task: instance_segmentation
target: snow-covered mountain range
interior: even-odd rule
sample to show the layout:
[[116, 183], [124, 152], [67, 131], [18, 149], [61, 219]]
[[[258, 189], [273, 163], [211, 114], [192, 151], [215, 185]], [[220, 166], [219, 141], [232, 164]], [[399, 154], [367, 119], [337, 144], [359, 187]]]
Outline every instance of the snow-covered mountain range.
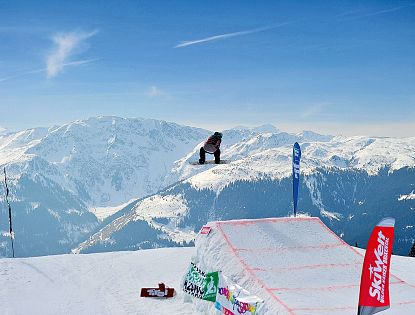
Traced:
[[[291, 162], [292, 144], [297, 140], [302, 148], [302, 179], [299, 205], [302, 213], [319, 216], [348, 242], [363, 244], [365, 227], [381, 215], [400, 216], [402, 254], [415, 237], [414, 220], [415, 199], [402, 197], [411, 195], [415, 189], [415, 138], [336, 137], [307, 132], [292, 134], [281, 132], [269, 124], [255, 128], [237, 127], [223, 132], [222, 158], [230, 160], [231, 164], [192, 166], [188, 162], [197, 160], [200, 145], [211, 131], [148, 119], [127, 119], [115, 117], [98, 117], [49, 128], [39, 128], [0, 135], [0, 166], [6, 166], [11, 194], [16, 252], [17, 256], [27, 256], [69, 252], [70, 248], [77, 252], [84, 252], [147, 248], [191, 243], [196, 231], [208, 220], [291, 215]], [[0, 213], [0, 256], [9, 255], [8, 220], [4, 203]]]
[[338, 234], [351, 244], [366, 245], [369, 227], [375, 225], [379, 219], [385, 216], [394, 216], [397, 220], [397, 230], [396, 253], [407, 254], [415, 236], [415, 201], [409, 197], [415, 189], [415, 138], [398, 139], [369, 137], [340, 137], [324, 136], [309, 132], [290, 134], [278, 131], [245, 135], [245, 131], [235, 129], [224, 132], [224, 141], [223, 158], [233, 162], [223, 165], [194, 167], [187, 162], [197, 159], [198, 147], [176, 162], [169, 176], [178, 179], [177, 183], [152, 196], [135, 201], [104, 223], [100, 231], [76, 248], [74, 252], [90, 252], [112, 250], [149, 248], [179, 244], [191, 244], [196, 233], [205, 222], [215, 220], [285, 216], [292, 214], [292, 197], [291, 164], [292, 144], [297, 140], [301, 145], [303, 153], [301, 170], [303, 175], [300, 190], [300, 210], [305, 215], [318, 216]]
[[[93, 213], [103, 207], [117, 206], [135, 198], [139, 198], [156, 192], [167, 185], [164, 181], [175, 161], [184, 155], [208, 135], [208, 131], [150, 119], [126, 119], [115, 117], [98, 117], [49, 128], [37, 128], [0, 136], [0, 165], [6, 167], [8, 175], [13, 213], [14, 230], [16, 235], [16, 253], [21, 256], [49, 254], [66, 252], [82, 238], [98, 226], [99, 221]], [[7, 238], [8, 224], [7, 212], [3, 203], [0, 222], [0, 255], [5, 255], [9, 247]]]

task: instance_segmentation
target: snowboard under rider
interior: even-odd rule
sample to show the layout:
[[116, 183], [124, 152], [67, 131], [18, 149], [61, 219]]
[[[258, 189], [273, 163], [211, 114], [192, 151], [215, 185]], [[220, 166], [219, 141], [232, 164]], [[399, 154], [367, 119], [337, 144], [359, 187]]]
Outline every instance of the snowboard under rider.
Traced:
[[206, 160], [206, 153], [213, 154], [215, 158], [215, 162], [216, 164], [220, 164], [220, 146], [222, 137], [222, 133], [218, 132], [215, 132], [212, 136], [211, 135], [200, 149], [200, 155], [199, 164], [204, 164]]

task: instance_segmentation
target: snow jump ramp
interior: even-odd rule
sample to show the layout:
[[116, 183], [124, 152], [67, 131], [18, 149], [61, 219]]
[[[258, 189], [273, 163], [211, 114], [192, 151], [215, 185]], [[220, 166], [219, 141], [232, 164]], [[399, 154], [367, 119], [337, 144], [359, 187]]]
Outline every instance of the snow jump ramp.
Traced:
[[[297, 315], [310, 315], [319, 314], [342, 315], [357, 314], [360, 279], [363, 257], [360, 253], [334, 234], [319, 218], [301, 217], [299, 218], [277, 218], [210, 222], [206, 225], [211, 227], [210, 234], [198, 234], [193, 262], [206, 271], [219, 271], [247, 290], [264, 300], [260, 314], [278, 315], [282, 314]], [[381, 314], [415, 314], [415, 287], [392, 274], [390, 280], [391, 308]], [[206, 301], [196, 301], [196, 308], [206, 313]], [[211, 309], [209, 313], [214, 313], [213, 305], [208, 305]]]

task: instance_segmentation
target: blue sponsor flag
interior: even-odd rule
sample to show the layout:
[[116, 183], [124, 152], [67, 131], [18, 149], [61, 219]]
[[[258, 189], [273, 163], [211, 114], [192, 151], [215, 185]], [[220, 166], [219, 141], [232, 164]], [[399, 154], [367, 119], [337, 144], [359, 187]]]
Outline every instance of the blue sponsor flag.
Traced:
[[293, 162], [292, 166], [293, 174], [293, 194], [294, 212], [294, 216], [296, 216], [298, 199], [299, 180], [300, 176], [300, 166], [301, 152], [300, 145], [296, 142], [293, 147]]

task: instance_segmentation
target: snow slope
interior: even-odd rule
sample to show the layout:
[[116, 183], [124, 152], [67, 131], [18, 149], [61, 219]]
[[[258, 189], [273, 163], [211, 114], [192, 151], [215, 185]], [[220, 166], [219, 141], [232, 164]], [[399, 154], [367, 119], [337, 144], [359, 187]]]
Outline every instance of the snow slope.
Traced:
[[159, 281], [163, 281], [169, 286], [179, 289], [181, 278], [188, 266], [193, 249], [189, 248], [172, 249], [165, 249], [130, 252], [124, 252], [87, 255], [63, 255], [31, 258], [11, 259], [0, 259], [0, 307], [2, 315], [51, 315], [62, 314], [93, 315], [108, 315], [125, 314], [146, 315], [151, 314], [158, 310], [160, 314], [181, 314], [186, 315], [195, 314], [188, 305], [182, 304], [182, 292], [178, 289], [178, 295], [173, 299], [156, 302], [150, 299], [143, 299], [139, 297], [141, 287], [157, 287]]
[[[190, 263], [192, 255], [197, 255], [196, 248], [166, 248], [163, 249], [105, 253], [82, 255], [63, 255], [43, 257], [11, 259], [0, 259], [0, 298], [1, 314], [10, 315], [46, 315], [62, 314], [93, 315], [121, 315], [125, 314], [144, 315], [156, 313], [162, 315], [174, 314], [187, 315], [214, 314], [208, 311], [208, 304], [197, 304], [185, 297], [180, 288], [180, 283]], [[415, 258], [393, 256], [391, 269], [393, 274], [411, 285], [415, 285]], [[176, 289], [177, 294], [172, 300], [156, 300], [139, 298], [140, 287], [157, 286], [159, 281], [164, 281], [167, 285]], [[314, 278], [305, 278], [297, 285], [305, 287], [323, 287], [327, 279], [324, 268], [309, 269], [314, 274]], [[396, 307], [392, 304], [392, 309], [381, 314], [407, 315], [413, 313], [413, 303]], [[357, 304], [358, 295], [352, 289], [344, 298]], [[355, 273], [341, 276], [344, 281], [356, 280], [359, 267], [355, 267]], [[323, 291], [335, 298], [339, 291]], [[357, 309], [353, 309], [343, 314], [355, 314]], [[226, 258], [226, 253], [219, 253], [219, 258]], [[295, 273], [293, 279], [287, 279], [287, 285], [295, 280]], [[330, 315], [334, 313], [319, 312], [320, 315]], [[239, 279], [243, 279], [247, 275], [239, 274]], [[235, 262], [235, 268], [240, 269], [239, 263]], [[301, 264], [301, 261], [292, 261], [293, 264]], [[357, 256], [357, 263], [363, 260]], [[397, 297], [392, 302], [397, 301]]]

